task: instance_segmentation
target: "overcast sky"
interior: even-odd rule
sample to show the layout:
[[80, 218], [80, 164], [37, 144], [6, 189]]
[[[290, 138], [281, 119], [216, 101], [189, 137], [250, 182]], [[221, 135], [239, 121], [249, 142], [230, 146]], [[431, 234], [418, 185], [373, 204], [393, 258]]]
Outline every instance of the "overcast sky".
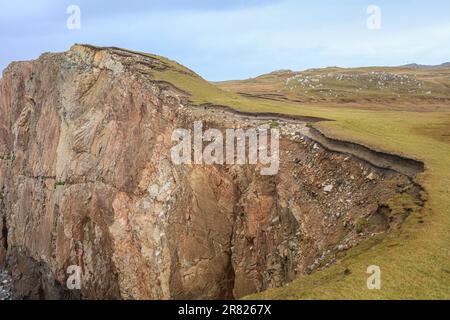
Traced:
[[[302, 70], [313, 67], [339, 66], [398, 65], [415, 62], [423, 64], [439, 64], [450, 60], [450, 1], [444, 0], [314, 0], [309, 1], [285, 0], [128, 0], [121, 1], [62, 0], [0, 0], [0, 69], [6, 67], [11, 61], [33, 59], [43, 52], [52, 51], [65, 51], [74, 43], [86, 43], [103, 46], [116, 46], [163, 55], [182, 63], [209, 80], [243, 79], [280, 69]], [[381, 30], [370, 30], [367, 26], [367, 8], [371, 5], [377, 5], [381, 10]], [[71, 16], [65, 12], [70, 5], [77, 5], [81, 10], [81, 29], [69, 30], [66, 21]]]

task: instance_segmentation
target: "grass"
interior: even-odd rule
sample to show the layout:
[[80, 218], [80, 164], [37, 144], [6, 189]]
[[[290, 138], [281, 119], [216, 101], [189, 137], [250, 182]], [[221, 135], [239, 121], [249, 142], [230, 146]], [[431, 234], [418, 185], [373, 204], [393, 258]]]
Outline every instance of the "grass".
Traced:
[[414, 197], [409, 194], [405, 193], [400, 193], [402, 194], [397, 194], [385, 204], [390, 211], [389, 216], [392, 217], [403, 214], [406, 212], [413, 212], [419, 210], [421, 206]]
[[54, 187], [55, 191], [58, 187], [62, 186], [65, 186], [66, 182], [62, 181], [57, 181], [54, 183]]
[[369, 226], [369, 222], [368, 220], [363, 218], [359, 218], [356, 222], [355, 225], [355, 229], [357, 233], [361, 233], [365, 231]]
[[[153, 78], [170, 82], [180, 89], [190, 93], [192, 103], [197, 104], [209, 103], [229, 106], [238, 110], [252, 112], [272, 112], [319, 117], [335, 120], [316, 124], [320, 129], [333, 136], [369, 145], [375, 148], [402, 154], [422, 160], [426, 163], [426, 172], [418, 177], [418, 181], [426, 190], [428, 197], [425, 207], [422, 211], [417, 211], [418, 207], [407, 203], [409, 199], [397, 199], [393, 205], [402, 206], [407, 205], [411, 207], [412, 213], [401, 229], [385, 236], [372, 239], [348, 251], [344, 259], [333, 267], [300, 278], [285, 287], [270, 290], [248, 297], [252, 299], [425, 299], [450, 299], [450, 112], [426, 112], [396, 111], [383, 108], [379, 110], [375, 107], [348, 108], [329, 105], [304, 105], [297, 103], [259, 99], [246, 98], [232, 92], [224, 91], [194, 74], [185, 74], [186, 69], [173, 63], [174, 69], [164, 71], [152, 72]], [[369, 265], [378, 265], [382, 270], [382, 290], [367, 290], [366, 282], [369, 275], [366, 272]], [[272, 86], [266, 85], [266, 92], [276, 92]]]
[[279, 127], [280, 125], [279, 121], [275, 120], [273, 120], [268, 123], [269, 124], [271, 129], [274, 129]]

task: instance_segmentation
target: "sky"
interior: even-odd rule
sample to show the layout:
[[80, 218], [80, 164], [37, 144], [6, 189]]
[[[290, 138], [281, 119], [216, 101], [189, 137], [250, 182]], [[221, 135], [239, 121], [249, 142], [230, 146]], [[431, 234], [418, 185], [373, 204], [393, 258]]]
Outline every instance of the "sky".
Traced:
[[[436, 64], [450, 61], [450, 1], [444, 0], [316, 0], [312, 1], [286, 0], [130, 0], [123, 1], [93, 0], [0, 0], [0, 70], [4, 69], [10, 62], [37, 58], [41, 53], [67, 51], [73, 43], [86, 43], [101, 46], [115, 46], [162, 55], [182, 63], [208, 80], [213, 81], [250, 78], [279, 69], [301, 70], [320, 67], [335, 66], [347, 67], [384, 65], [391, 66], [411, 63]], [[79, 19], [66, 9], [73, 5], [78, 6], [80, 13]], [[368, 27], [368, 20], [379, 22], [379, 28]], [[374, 5], [380, 9], [376, 13], [367, 9]], [[73, 28], [73, 21], [80, 21], [79, 28]]]

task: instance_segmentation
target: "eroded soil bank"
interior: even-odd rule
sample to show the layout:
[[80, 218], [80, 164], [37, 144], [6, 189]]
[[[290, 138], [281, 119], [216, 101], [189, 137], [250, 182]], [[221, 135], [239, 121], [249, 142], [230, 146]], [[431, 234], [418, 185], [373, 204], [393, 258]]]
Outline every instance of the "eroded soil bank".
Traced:
[[[282, 133], [280, 144], [280, 170], [276, 176], [261, 176], [259, 166], [175, 165], [171, 162], [172, 132], [178, 128], [192, 129], [194, 121], [203, 121], [205, 128], [227, 129], [274, 126], [264, 118], [247, 118], [208, 108], [189, 106], [187, 95], [173, 86], [153, 80], [150, 72], [155, 68], [169, 68], [154, 58], [116, 49], [100, 49], [87, 46], [75, 46], [68, 53], [43, 55], [39, 60], [9, 65], [0, 84], [0, 227], [1, 231], [0, 263], [8, 266], [14, 282], [13, 298], [170, 299], [232, 299], [285, 284], [299, 276], [334, 263], [338, 254], [373, 236], [399, 227], [408, 215], [422, 206], [421, 190], [410, 175], [390, 167], [377, 166], [348, 152], [336, 152], [303, 133], [306, 119], [276, 123]], [[71, 291], [66, 288], [67, 268], [74, 265], [82, 268], [82, 287], [80, 291]]]

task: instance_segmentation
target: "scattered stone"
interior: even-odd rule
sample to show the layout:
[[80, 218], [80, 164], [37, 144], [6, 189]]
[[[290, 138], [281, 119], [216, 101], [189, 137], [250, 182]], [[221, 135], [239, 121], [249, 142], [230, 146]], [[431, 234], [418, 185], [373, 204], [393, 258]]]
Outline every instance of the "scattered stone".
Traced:
[[11, 300], [12, 296], [12, 280], [9, 274], [6, 270], [0, 269], [0, 301], [9, 300]]
[[331, 184], [329, 185], [328, 185], [324, 187], [324, 192], [329, 193], [333, 190], [334, 186]]
[[280, 219], [281, 218], [277, 216], [277, 218], [276, 216], [273, 220], [272, 218], [272, 223], [273, 225], [279, 223]]
[[376, 175], [372, 172], [367, 176], [367, 179], [372, 181], [376, 179]]

